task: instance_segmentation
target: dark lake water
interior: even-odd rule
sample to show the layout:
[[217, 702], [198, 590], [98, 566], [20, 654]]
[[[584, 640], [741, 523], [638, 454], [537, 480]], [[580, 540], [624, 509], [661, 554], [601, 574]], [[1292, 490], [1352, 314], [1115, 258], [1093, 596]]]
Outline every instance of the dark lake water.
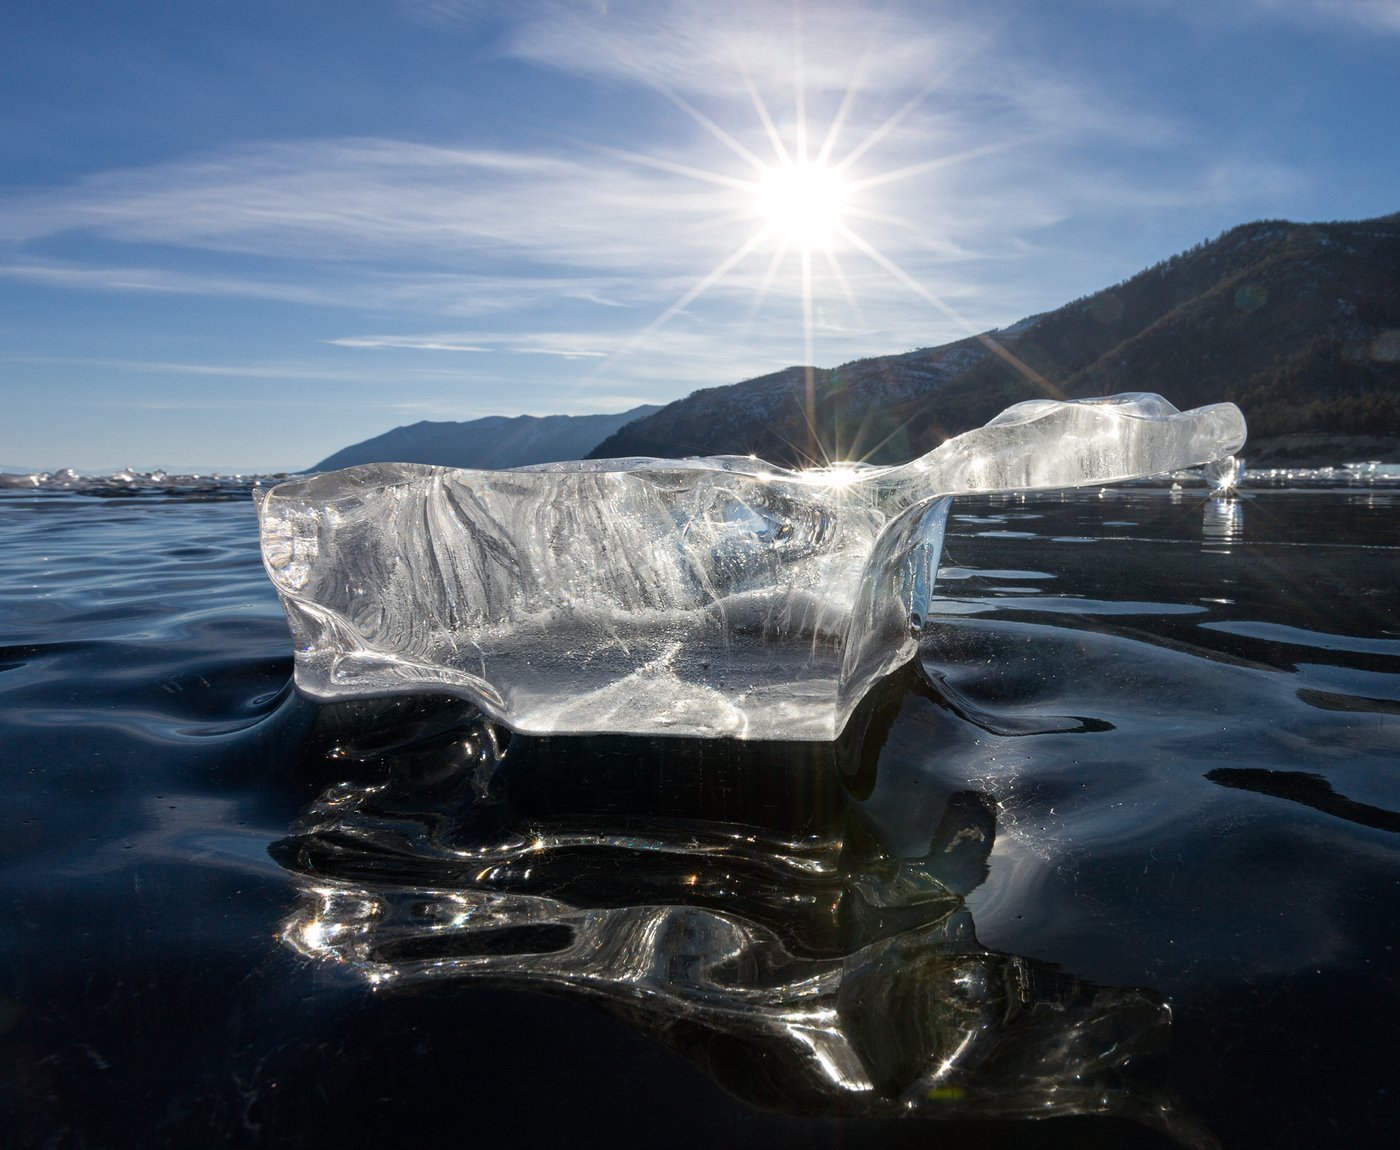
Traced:
[[434, 1145], [1139, 1147], [1390, 1146], [1400, 1117], [1400, 491], [1379, 485], [1309, 489], [1284, 482], [1224, 501], [1158, 487], [957, 502], [940, 575], [942, 617], [915, 668], [877, 691], [838, 746], [510, 737], [451, 700], [315, 707], [290, 689], [291, 639], [257, 553], [255, 516], [246, 492], [0, 491], [0, 1129], [11, 1146]]

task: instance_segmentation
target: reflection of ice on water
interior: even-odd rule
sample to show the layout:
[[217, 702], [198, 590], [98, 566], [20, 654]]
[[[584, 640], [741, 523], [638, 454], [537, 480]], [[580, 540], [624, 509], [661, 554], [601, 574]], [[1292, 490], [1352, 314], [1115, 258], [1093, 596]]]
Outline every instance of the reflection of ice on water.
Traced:
[[1206, 500], [1203, 506], [1202, 531], [1205, 551], [1219, 553], [1229, 553], [1232, 546], [1242, 541], [1244, 526], [1244, 505], [1241, 499], [1233, 497], [1213, 497]]
[[[1128, 1065], [1166, 1050], [1171, 1011], [1147, 991], [1096, 987], [1028, 959], [987, 950], [978, 943], [964, 897], [983, 881], [996, 832], [997, 804], [977, 790], [944, 794], [927, 810], [927, 849], [917, 857], [893, 856], [868, 816], [882, 731], [880, 715], [858, 724], [869, 745], [826, 747], [607, 738], [489, 740], [497, 729], [439, 700], [450, 721], [417, 719], [338, 741], [338, 754], [387, 766], [386, 782], [331, 787], [272, 851], [301, 885], [300, 905], [282, 929], [284, 942], [309, 958], [343, 964], [381, 991], [438, 984], [472, 984], [546, 991], [591, 1001], [690, 1058], [733, 1093], [756, 1105], [801, 1113], [946, 1115], [1012, 1118], [1101, 1113], [1143, 1120], [1190, 1146], [1212, 1143]], [[904, 808], [925, 801], [922, 790], [902, 798]]]

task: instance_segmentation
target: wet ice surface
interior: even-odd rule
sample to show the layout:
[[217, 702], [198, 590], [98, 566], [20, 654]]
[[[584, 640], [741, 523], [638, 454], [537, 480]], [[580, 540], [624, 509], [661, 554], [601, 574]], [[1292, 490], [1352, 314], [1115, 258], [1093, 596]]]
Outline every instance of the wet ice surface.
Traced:
[[465, 471], [405, 464], [374, 464], [297, 480], [257, 493], [264, 562], [287, 610], [295, 641], [297, 686], [320, 701], [383, 697], [425, 689], [461, 695], [516, 731], [538, 734], [649, 734], [799, 741], [835, 739], [873, 684], [914, 657], [929, 611], [951, 494], [1072, 487], [1143, 478], [1206, 463], [1214, 487], [1232, 486], [1245, 430], [1240, 410], [1224, 403], [1181, 413], [1158, 395], [1132, 394], [1075, 402], [1031, 401], [1012, 406], [989, 422], [898, 468], [841, 466], [792, 472], [749, 458], [569, 462], [511, 471]]
[[1400, 994], [1396, 970], [1400, 743], [1399, 498], [1393, 490], [1246, 490], [1234, 501], [1156, 488], [958, 501], [949, 521], [933, 624], [919, 651], [925, 675], [893, 681], [835, 749], [661, 739], [491, 737], [465, 703], [417, 698], [316, 707], [291, 694], [288, 630], [258, 560], [250, 505], [34, 492], [0, 494], [0, 744], [5, 772], [0, 882], [9, 928], [0, 939], [0, 1114], [21, 1145], [210, 1145], [229, 1140], [374, 1146], [433, 1137], [618, 1144], [1122, 1146], [1389, 1145], [1397, 1112], [1391, 1079]]

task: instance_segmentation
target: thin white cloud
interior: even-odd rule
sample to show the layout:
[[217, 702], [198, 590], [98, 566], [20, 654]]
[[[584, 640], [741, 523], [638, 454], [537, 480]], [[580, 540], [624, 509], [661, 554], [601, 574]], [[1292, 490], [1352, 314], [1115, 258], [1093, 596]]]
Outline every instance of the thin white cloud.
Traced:
[[[1131, 0], [1134, 6], [1199, 29], [1216, 30], [1229, 28], [1242, 29], [1256, 35], [1269, 21], [1349, 33], [1359, 28], [1384, 33], [1400, 33], [1400, 5], [1394, 0], [1240, 0], [1234, 3], [1223, 3], [1219, 0]], [[1096, 9], [1105, 14], [1095, 19], [1110, 20], [1120, 17], [1125, 7], [1124, 0], [1068, 0], [1078, 5]]]
[[703, 5], [677, 0], [611, 0], [606, 4], [556, 0], [530, 4], [508, 40], [509, 50], [521, 58], [567, 72], [643, 83], [695, 95], [735, 94], [747, 100], [737, 78], [745, 74], [774, 105], [775, 116], [783, 115], [798, 96], [796, 79], [800, 71], [805, 99], [839, 98], [854, 84], [871, 93], [919, 89], [987, 42], [986, 24], [976, 25], [944, 6], [924, 5], [901, 11], [896, 5], [820, 0], [713, 0]]
[[[129, 374], [283, 381], [308, 381], [364, 384], [378, 387], [387, 381], [384, 373], [357, 371], [331, 361], [273, 360], [247, 362], [227, 362], [160, 360], [134, 358], [91, 356], [10, 355], [0, 358], [0, 362], [39, 367], [76, 367]], [[410, 373], [416, 377], [453, 381], [462, 379], [460, 373], [418, 367]], [[404, 374], [402, 369], [396, 368], [397, 375]]]
[[216, 296], [264, 299], [320, 306], [344, 306], [347, 301], [343, 284], [338, 290], [317, 288], [314, 284], [226, 277], [211, 274], [199, 275], [158, 268], [133, 266], [91, 266], [44, 261], [0, 265], [0, 277], [57, 287], [164, 294]]
[[1288, 199], [1312, 184], [1310, 174], [1281, 163], [1234, 158], [1204, 157], [1196, 167], [1172, 180], [1151, 180], [1122, 169], [1105, 166], [1093, 182], [1083, 182], [1075, 172], [1046, 172], [1039, 186], [1008, 194], [1006, 203], [1020, 197], [1019, 214], [1022, 219], [1039, 219], [1039, 227], [1049, 227], [1077, 216], [1085, 218], [1164, 212], [1184, 209], [1267, 210], [1268, 204]]
[[[448, 355], [437, 360], [388, 354], [355, 356], [351, 347], [328, 349], [324, 356], [287, 356], [245, 360], [150, 358], [135, 356], [8, 354], [0, 357], [10, 379], [29, 373], [35, 378], [70, 379], [95, 371], [163, 387], [204, 380], [239, 379], [250, 383], [354, 386], [362, 391], [354, 400], [358, 407], [377, 392], [398, 402], [405, 393], [419, 395], [445, 388], [452, 395], [443, 402], [478, 405], [472, 388], [489, 387], [499, 414], [515, 414], [534, 409], [564, 412], [594, 410], [594, 394], [624, 388], [640, 402], [666, 402], [685, 391], [750, 376], [797, 362], [802, 341], [790, 325], [775, 327], [772, 339], [759, 338], [773, 349], [768, 356], [733, 341], [715, 338], [714, 329], [703, 324], [683, 321], [655, 333], [642, 355], [619, 355], [607, 361], [607, 373], [595, 379], [594, 368], [626, 343], [630, 328], [605, 337], [592, 330], [542, 330], [494, 337], [496, 355]], [[558, 370], [545, 375], [529, 365], [527, 357], [542, 355], [558, 359]], [[296, 395], [295, 387], [282, 392], [290, 402]]]
[[1182, 125], [1130, 92], [1106, 90], [1086, 77], [1072, 79], [1045, 60], [1011, 56], [999, 23], [1007, 17], [965, 5], [872, 3], [858, 0], [715, 0], [702, 6], [683, 0], [616, 0], [604, 5], [557, 0], [527, 6], [508, 43], [514, 55], [565, 73], [628, 82], [684, 97], [677, 102], [693, 117], [700, 99], [696, 124], [705, 133], [718, 129], [760, 160], [772, 158], [753, 98], [757, 96], [789, 150], [795, 145], [799, 109], [808, 121], [809, 149], [816, 154], [831, 127], [838, 127], [834, 160], [857, 148], [888, 120], [900, 116], [896, 147], [924, 152], [1031, 132], [1057, 132], [1078, 140], [1098, 138], [1157, 146], [1181, 138]]
[[400, 0], [401, 7], [411, 18], [434, 25], [453, 25], [474, 27], [501, 16], [501, 6], [491, 0]]
[[490, 347], [466, 341], [462, 338], [445, 335], [403, 335], [399, 336], [367, 336], [345, 337], [324, 341], [332, 345], [350, 348], [378, 350], [392, 349], [397, 350], [416, 350], [485, 353], [492, 351]]
[[[223, 157], [99, 177], [59, 193], [15, 205], [1, 226], [30, 240], [86, 228], [112, 239], [232, 250], [267, 257], [272, 274], [265, 282], [137, 267], [99, 268], [33, 261], [6, 265], [10, 276], [107, 289], [244, 295], [322, 304], [466, 316], [519, 312], [572, 300], [605, 306], [634, 328], [682, 295], [754, 232], [752, 221], [709, 222], [726, 199], [679, 176], [601, 161], [471, 154], [386, 141], [351, 140], [243, 150]], [[972, 217], [937, 213], [935, 196], [921, 203], [924, 219], [874, 235], [905, 250], [911, 236], [945, 256], [956, 247], [947, 230], [956, 222], [966, 228]], [[741, 263], [710, 290], [700, 308], [719, 298], [746, 306], [765, 285], [766, 254]], [[535, 258], [508, 261], [497, 270], [470, 276], [440, 268], [506, 241]], [[978, 202], [997, 235], [1007, 229], [1009, 216], [997, 206], [1019, 181], [995, 181]], [[766, 307], [792, 308], [801, 294], [796, 276], [787, 271], [766, 287]], [[288, 252], [302, 252], [305, 283], [294, 288], [275, 276]], [[480, 177], [471, 192], [481, 210], [464, 208], [457, 191], [443, 188], [466, 170]], [[538, 263], [575, 265], [573, 274], [539, 273]], [[412, 272], [383, 267], [386, 258], [418, 260]], [[560, 171], [569, 172], [570, 203], [560, 203]], [[870, 267], [846, 270], [851, 284], [870, 279]], [[586, 355], [590, 348], [551, 346], [552, 351]], [[891, 286], [876, 275], [871, 298]], [[493, 211], [499, 227], [483, 223]], [[422, 201], [420, 212], [404, 207]]]
[[716, 200], [713, 191], [677, 185], [673, 177], [592, 157], [493, 152], [382, 139], [327, 139], [249, 146], [193, 160], [93, 175], [66, 189], [9, 197], [0, 207], [0, 239], [21, 243], [70, 232], [84, 232], [131, 243], [153, 243], [299, 260], [340, 261], [369, 257], [433, 264], [460, 263], [467, 254], [596, 270], [665, 263], [668, 252], [677, 265], [714, 244], [701, 224], [740, 205]]
[[[1283, 198], [1299, 179], [1281, 166], [1217, 159], [1200, 124], [1192, 128], [1130, 94], [1007, 56], [994, 27], [962, 24], [944, 9], [827, 2], [802, 4], [799, 60], [791, 3], [616, 1], [606, 4], [527, 3], [508, 38], [509, 51], [533, 63], [586, 79], [673, 89], [675, 131], [665, 144], [597, 139], [520, 152], [383, 138], [329, 138], [257, 143], [157, 165], [96, 173], [65, 187], [13, 194], [0, 202], [0, 237], [18, 250], [0, 269], [7, 278], [102, 290], [259, 298], [361, 311], [359, 333], [325, 341], [344, 349], [462, 353], [457, 361], [500, 359], [489, 352], [607, 362], [607, 378], [722, 381], [730, 364], [747, 373], [802, 360], [802, 293], [794, 255], [772, 276], [771, 247], [760, 246], [693, 301], [687, 298], [762, 226], [756, 200], [724, 184], [753, 175], [741, 152], [772, 158], [773, 136], [794, 148], [799, 107], [809, 115], [813, 153], [833, 123], [842, 125], [835, 158], [860, 150], [852, 175], [869, 180], [854, 224], [858, 233], [966, 319], [969, 331], [954, 327], [851, 246], [839, 252], [840, 275], [815, 260], [812, 310], [820, 333], [812, 357], [827, 364], [894, 346], [927, 345], [1007, 323], [1058, 300], [1029, 288], [1015, 266], [1045, 232], [1100, 213], [1169, 212], [1203, 204], [1252, 205]], [[137, 254], [109, 267], [36, 258], [60, 237], [71, 249], [88, 236]], [[417, 4], [416, 18], [477, 20], [479, 5]], [[163, 270], [157, 266], [168, 249], [195, 250], [208, 271]], [[221, 365], [217, 372], [276, 375], [276, 365]], [[392, 331], [405, 313], [436, 330]], [[687, 301], [659, 332], [647, 327], [678, 301]]]
[[1379, 33], [1400, 34], [1400, 3], [1395, 0], [1254, 0], [1255, 6], [1266, 12], [1289, 18], [1305, 20], [1311, 24], [1335, 27], [1350, 25]]
[[442, 333], [356, 336], [336, 338], [326, 341], [330, 345], [356, 349], [434, 351], [480, 353], [500, 352], [557, 356], [564, 359], [602, 358], [610, 353], [598, 347], [598, 337], [584, 338], [573, 335], [561, 336], [551, 333], [534, 332], [510, 337], [477, 333], [462, 334]]
[[524, 347], [517, 349], [519, 353], [551, 356], [570, 360], [596, 358], [606, 358], [606, 353], [598, 351], [566, 346], [562, 347], [538, 346], [534, 347]]
[[[1025, 60], [1004, 59], [988, 31], [970, 31], [942, 13], [835, 3], [801, 5], [803, 95], [799, 101], [792, 6], [725, 2], [717, 7], [678, 3], [534, 4], [514, 31], [514, 52], [541, 65], [593, 77], [687, 88], [670, 145], [631, 144], [632, 161], [602, 138], [580, 142], [599, 146], [524, 153], [388, 139], [331, 138], [260, 144], [156, 166], [99, 173], [64, 188], [11, 197], [0, 205], [0, 237], [22, 245], [71, 232], [131, 243], [168, 245], [321, 265], [386, 264], [508, 266], [516, 280], [553, 274], [564, 294], [634, 307], [657, 277], [705, 273], [762, 224], [755, 197], [721, 185], [755, 175], [736, 150], [771, 161], [775, 146], [744, 85], [750, 81], [785, 148], [795, 147], [799, 104], [806, 110], [813, 153], [837, 121], [842, 133], [832, 158], [863, 152], [851, 175], [866, 178], [907, 170], [911, 176], [868, 191], [873, 211], [897, 216], [916, 204], [937, 218], [936, 232], [972, 229], [939, 203], [940, 157], [956, 157], [986, 176], [979, 201], [1003, 232], [1038, 223], [999, 210], [1004, 190], [1024, 186], [1092, 142], [1163, 149], [1183, 142], [1183, 127], [1118, 92], [1101, 92]], [[1069, 164], [1089, 186], [1098, 174], [1082, 164]], [[718, 184], [685, 176], [696, 170], [712, 174]]]
[[0, 265], [0, 278], [47, 286], [82, 290], [257, 299], [349, 310], [401, 311], [418, 315], [481, 316], [559, 306], [562, 301], [576, 300], [611, 309], [635, 309], [643, 300], [622, 298], [636, 287], [618, 276], [576, 274], [569, 276], [529, 275], [504, 271], [497, 275], [462, 274], [427, 268], [399, 271], [368, 263], [338, 265], [325, 274], [309, 268], [301, 282], [277, 276], [275, 269], [264, 278], [223, 276], [213, 269], [198, 274], [146, 265], [108, 265], [33, 259]]

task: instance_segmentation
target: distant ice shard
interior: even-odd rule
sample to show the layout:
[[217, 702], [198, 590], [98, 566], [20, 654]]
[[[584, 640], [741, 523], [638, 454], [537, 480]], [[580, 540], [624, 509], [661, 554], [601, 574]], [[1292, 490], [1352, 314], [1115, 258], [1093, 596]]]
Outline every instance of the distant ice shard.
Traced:
[[264, 562], [285, 606], [295, 642], [297, 686], [319, 701], [437, 691], [467, 697], [510, 728], [537, 734], [625, 733], [818, 741], [835, 739], [870, 686], [912, 657], [925, 627], [952, 494], [1060, 488], [1133, 479], [1213, 462], [1237, 452], [1246, 437], [1242, 414], [1228, 403], [1181, 413], [1159, 395], [1133, 394], [1075, 402], [1030, 401], [902, 466], [881, 468], [852, 465], [791, 472], [751, 458], [633, 459], [557, 463], [509, 471], [473, 471], [404, 464], [367, 464], [257, 491]]
[[1207, 463], [1203, 469], [1203, 475], [1213, 495], [1224, 497], [1232, 496], [1241, 483], [1245, 468], [1245, 461], [1233, 455]]

